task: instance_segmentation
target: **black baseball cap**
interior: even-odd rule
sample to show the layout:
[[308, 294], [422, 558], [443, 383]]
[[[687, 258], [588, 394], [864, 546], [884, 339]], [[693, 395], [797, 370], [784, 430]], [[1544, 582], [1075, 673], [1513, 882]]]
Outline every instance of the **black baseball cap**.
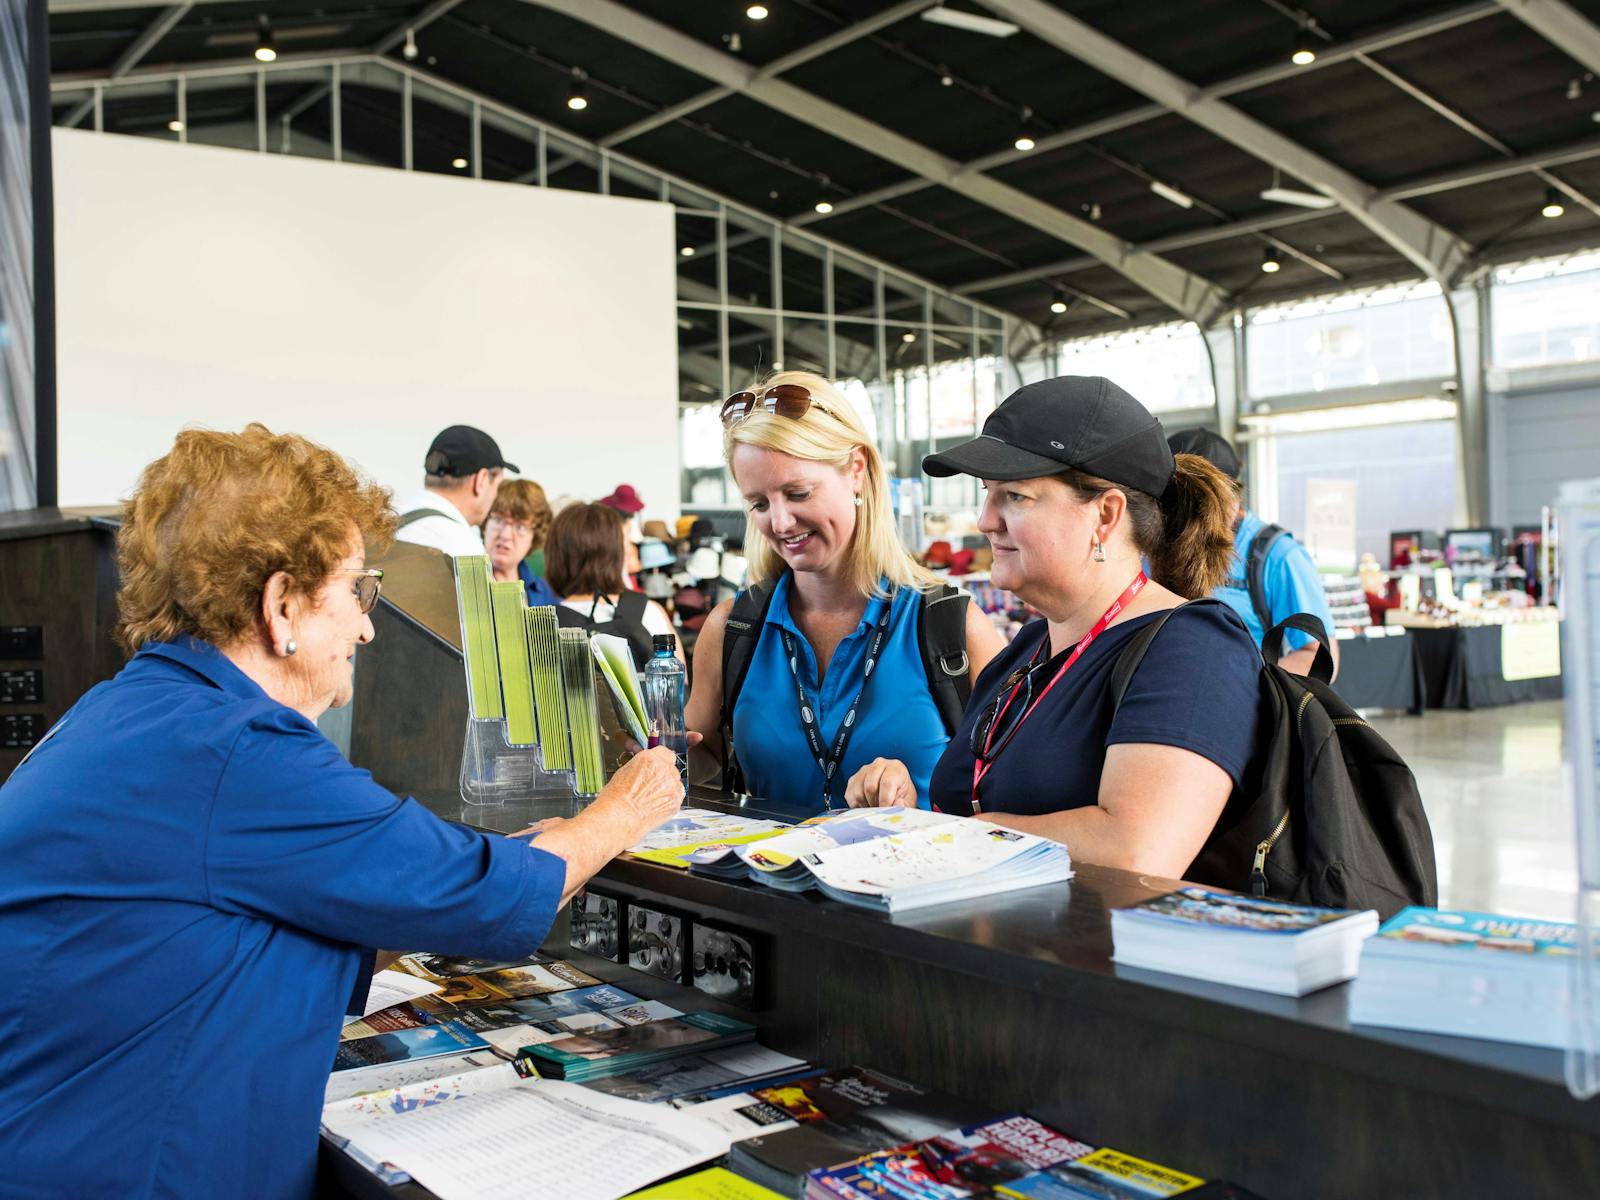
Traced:
[[1233, 446], [1218, 434], [1204, 427], [1178, 431], [1168, 438], [1169, 447], [1174, 454], [1185, 453], [1202, 457], [1230, 477], [1237, 480], [1241, 471], [1241, 463]]
[[517, 466], [505, 461], [497, 444], [492, 437], [475, 427], [456, 425], [446, 428], [437, 435], [430, 446], [425, 462], [425, 471], [430, 475], [461, 477], [469, 476], [484, 468], [502, 468], [514, 472], [521, 471]]
[[1174, 463], [1161, 426], [1154, 416], [1128, 393], [1104, 377], [1064, 376], [1027, 385], [1008, 396], [987, 418], [979, 438], [923, 459], [923, 470], [932, 476], [971, 475], [984, 479], [1015, 480], [1056, 474], [1072, 468], [1160, 498], [1173, 477]]

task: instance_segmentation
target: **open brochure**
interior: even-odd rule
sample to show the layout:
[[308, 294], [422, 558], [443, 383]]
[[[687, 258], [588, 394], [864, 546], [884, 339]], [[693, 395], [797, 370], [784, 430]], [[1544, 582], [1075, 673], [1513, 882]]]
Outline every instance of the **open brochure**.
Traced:
[[648, 722], [642, 690], [627, 640], [619, 636], [596, 633], [589, 638], [591, 651], [612, 695], [619, 720], [641, 748], [648, 744], [647, 726]]
[[443, 1200], [519, 1200], [550, 1185], [566, 1200], [609, 1200], [726, 1153], [730, 1135], [686, 1110], [631, 1101], [559, 1081], [512, 1078], [507, 1069], [488, 1076], [439, 1081], [427, 1094], [367, 1098], [324, 1110], [323, 1125], [329, 1135], [341, 1141], [358, 1160], [404, 1173]]
[[684, 808], [650, 832], [638, 844], [628, 848], [629, 855], [648, 861], [680, 868], [688, 867], [690, 858], [695, 852], [713, 847], [722, 848], [773, 837], [791, 828], [780, 822], [702, 809]]
[[914, 808], [888, 807], [849, 810], [815, 817], [793, 828], [753, 844], [708, 846], [695, 851], [686, 858], [692, 872], [720, 878], [737, 879], [749, 878], [786, 891], [806, 891], [819, 885], [804, 861], [808, 855], [913, 830], [951, 822], [961, 818]]

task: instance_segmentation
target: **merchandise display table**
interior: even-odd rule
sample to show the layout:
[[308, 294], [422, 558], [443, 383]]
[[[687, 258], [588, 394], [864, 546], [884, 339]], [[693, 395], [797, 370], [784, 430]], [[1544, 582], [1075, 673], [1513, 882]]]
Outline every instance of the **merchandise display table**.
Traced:
[[[764, 959], [757, 1023], [765, 1045], [826, 1065], [861, 1064], [960, 1094], [999, 1113], [1024, 1110], [1096, 1144], [1109, 1145], [1201, 1175], [1232, 1179], [1274, 1200], [1369, 1196], [1538, 1198], [1600, 1194], [1600, 1105], [1572, 1100], [1563, 1083], [1558, 1051], [1351, 1026], [1346, 984], [1298, 1000], [1122, 967], [1112, 962], [1109, 911], [1169, 889], [1173, 882], [1082, 864], [1072, 882], [888, 919], [810, 894], [792, 896], [755, 884], [719, 882], [622, 857], [604, 868], [594, 887], [636, 902], [753, 933]], [[721, 1007], [693, 992], [568, 951], [559, 927], [548, 949], [638, 993], [702, 1007]], [[528, 823], [515, 807], [480, 810], [446, 798], [429, 806], [444, 817], [509, 833]], [[389, 1190], [335, 1154], [328, 1166], [358, 1196], [426, 1195], [417, 1188]]]
[[1391, 709], [1422, 714], [1427, 696], [1424, 678], [1410, 633], [1403, 636], [1365, 637], [1342, 639], [1338, 642], [1340, 661], [1334, 689], [1353, 709]]
[[[1560, 699], [1563, 694], [1560, 674], [1518, 678], [1522, 673], [1514, 665], [1507, 676], [1506, 637], [1521, 640], [1530, 632], [1513, 626], [1487, 625], [1436, 629], [1412, 628], [1407, 639], [1413, 642], [1425, 683], [1427, 708], [1471, 709], [1540, 700]], [[1532, 635], [1559, 640], [1559, 626], [1543, 621], [1531, 630]]]

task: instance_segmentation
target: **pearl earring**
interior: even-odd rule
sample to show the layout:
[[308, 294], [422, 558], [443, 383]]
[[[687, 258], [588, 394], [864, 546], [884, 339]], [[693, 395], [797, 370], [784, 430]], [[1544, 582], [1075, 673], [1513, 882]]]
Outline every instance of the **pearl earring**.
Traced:
[[294, 655], [297, 651], [298, 647], [296, 641], [292, 639], [286, 643], [282, 653], [285, 657]]
[[864, 503], [863, 497], [858, 493], [854, 498], [854, 503], [856, 507], [861, 507]]
[[1092, 557], [1095, 562], [1104, 563], [1106, 559], [1103, 543], [1097, 538], [1094, 543]]

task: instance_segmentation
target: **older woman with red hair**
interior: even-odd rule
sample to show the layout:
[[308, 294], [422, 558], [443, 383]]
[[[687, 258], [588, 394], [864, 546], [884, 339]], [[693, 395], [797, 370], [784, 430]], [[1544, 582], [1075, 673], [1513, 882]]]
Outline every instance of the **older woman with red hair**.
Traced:
[[0, 790], [0, 953], [23, 990], [0, 1016], [0, 1071], [17, 1097], [0, 1115], [6, 1183], [26, 1196], [311, 1196], [322, 1095], [345, 1013], [361, 1013], [377, 946], [404, 946], [499, 961], [522, 958], [540, 946], [559, 908], [604, 862], [675, 811], [683, 795], [670, 751], [648, 751], [623, 768], [590, 808], [527, 842], [472, 833], [391, 794], [345, 760], [314, 724], [323, 711], [350, 701], [355, 647], [370, 641], [381, 573], [365, 563], [395, 530], [388, 497], [329, 450], [253, 425], [237, 435], [189, 429], [145, 473], [123, 512], [119, 635], [134, 655], [126, 669], [79, 700]]

